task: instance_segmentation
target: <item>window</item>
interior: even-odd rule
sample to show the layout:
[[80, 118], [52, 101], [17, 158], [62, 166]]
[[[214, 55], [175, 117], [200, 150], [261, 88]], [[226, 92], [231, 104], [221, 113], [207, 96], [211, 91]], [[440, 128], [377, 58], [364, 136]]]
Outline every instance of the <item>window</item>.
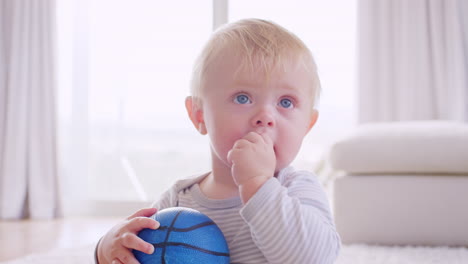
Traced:
[[[184, 101], [189, 92], [189, 84], [192, 65], [199, 51], [211, 32], [212, 18], [211, 1], [156, 1], [152, 0], [124, 1], [101, 0], [92, 2], [89, 9], [90, 24], [94, 26], [89, 29], [90, 66], [89, 107], [90, 135], [90, 189], [94, 198], [103, 199], [133, 199], [152, 200], [172, 183], [175, 179], [208, 170], [208, 146], [192, 127], [185, 113]], [[116, 192], [108, 193], [100, 191], [110, 184]], [[108, 12], [110, 5], [113, 12]]]
[[[151, 201], [155, 199], [177, 179], [208, 171], [210, 166], [209, 139], [198, 134], [185, 114], [184, 99], [188, 95], [191, 69], [196, 56], [211, 33], [214, 15], [213, 1], [206, 0], [198, 1], [183, 0], [171, 1], [149, 0], [121, 1], [102, 0], [94, 1], [63, 0], [58, 2], [58, 15], [60, 83], [59, 102], [62, 151], [64, 155], [62, 166], [67, 178], [69, 190], [92, 200], [110, 200]], [[236, 0], [230, 1], [228, 6], [229, 22], [246, 17], [255, 17], [273, 20], [293, 31], [311, 48], [319, 68], [323, 90], [320, 106], [321, 115], [317, 126], [306, 139], [295, 166], [312, 169], [313, 162], [317, 162], [326, 145], [354, 124], [354, 81], [355, 1], [342, 0], [324, 1], [261, 1]]]

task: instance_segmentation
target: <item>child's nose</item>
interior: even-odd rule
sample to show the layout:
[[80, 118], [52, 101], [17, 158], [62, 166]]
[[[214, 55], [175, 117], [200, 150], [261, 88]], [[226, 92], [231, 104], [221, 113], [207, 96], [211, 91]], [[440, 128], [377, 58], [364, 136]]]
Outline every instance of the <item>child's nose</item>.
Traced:
[[264, 110], [260, 112], [252, 119], [253, 126], [256, 127], [271, 127], [275, 126], [274, 118], [273, 118], [272, 114], [267, 111]]

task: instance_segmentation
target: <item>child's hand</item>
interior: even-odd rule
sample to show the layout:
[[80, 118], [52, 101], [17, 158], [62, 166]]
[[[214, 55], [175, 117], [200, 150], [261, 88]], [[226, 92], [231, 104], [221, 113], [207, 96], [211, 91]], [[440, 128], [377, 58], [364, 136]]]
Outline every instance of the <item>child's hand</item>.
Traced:
[[245, 136], [235, 142], [233, 147], [228, 154], [228, 160], [232, 165], [231, 170], [234, 181], [240, 187], [249, 183], [262, 184], [274, 175], [276, 164], [276, 158], [272, 140], [267, 134], [263, 133], [250, 132]]
[[141, 230], [145, 228], [155, 229], [159, 228], [159, 222], [149, 217], [156, 213], [157, 209], [155, 208], [146, 208], [138, 211], [134, 214], [130, 216], [124, 221], [113, 227], [101, 240], [98, 246], [98, 258], [99, 264], [117, 264], [122, 263], [135, 264], [139, 263], [134, 256], [131, 249], [135, 249], [150, 254], [154, 252], [154, 247], [137, 236], [137, 233]]

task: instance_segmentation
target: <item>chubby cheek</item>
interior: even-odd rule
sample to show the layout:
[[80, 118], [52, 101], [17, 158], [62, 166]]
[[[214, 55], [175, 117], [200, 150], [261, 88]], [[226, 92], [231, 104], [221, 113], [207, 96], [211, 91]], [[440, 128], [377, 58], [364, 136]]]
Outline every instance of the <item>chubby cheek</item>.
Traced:
[[300, 149], [304, 135], [300, 133], [289, 133], [287, 134], [282, 134], [282, 136], [277, 139], [275, 148], [277, 161], [276, 168], [276, 172], [288, 166], [294, 160], [298, 153]]
[[211, 134], [210, 138], [211, 146], [212, 149], [215, 153], [217, 157], [227, 165], [229, 165], [227, 161], [227, 155], [230, 150], [231, 150], [235, 140], [230, 139], [228, 140], [225, 138], [218, 136], [214, 134]]
[[228, 166], [227, 157], [228, 152], [231, 150], [235, 142], [246, 134], [239, 126], [235, 126], [236, 122], [218, 122], [216, 127], [208, 128], [209, 132], [208, 134], [210, 138], [211, 146], [212, 149], [215, 153], [218, 159], [220, 160]]

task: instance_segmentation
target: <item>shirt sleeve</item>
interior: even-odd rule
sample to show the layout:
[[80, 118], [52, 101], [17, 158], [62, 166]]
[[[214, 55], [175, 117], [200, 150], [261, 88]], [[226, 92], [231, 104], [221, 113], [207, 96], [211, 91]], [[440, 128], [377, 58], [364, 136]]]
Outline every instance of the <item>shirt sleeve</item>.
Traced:
[[281, 183], [277, 178], [270, 178], [245, 205], [240, 212], [243, 219], [249, 225], [253, 239], [262, 252], [269, 263], [333, 263], [337, 257], [341, 246], [340, 239], [335, 227], [325, 192], [315, 176], [307, 172], [294, 172]]
[[166, 208], [179, 206], [179, 191], [183, 191], [185, 189], [202, 180], [207, 174], [206, 172], [205, 174], [193, 176], [188, 178], [179, 180], [175, 183], [167, 190], [163, 193], [161, 195], [158, 200], [155, 201], [152, 205], [152, 207], [157, 208], [159, 211]]
[[175, 206], [172, 201], [174, 200], [174, 197], [173, 196], [177, 194], [174, 194], [173, 186], [172, 188], [164, 192], [159, 198], [159, 199], [154, 202], [151, 207], [157, 208], [158, 211], [163, 210], [163, 209]]

